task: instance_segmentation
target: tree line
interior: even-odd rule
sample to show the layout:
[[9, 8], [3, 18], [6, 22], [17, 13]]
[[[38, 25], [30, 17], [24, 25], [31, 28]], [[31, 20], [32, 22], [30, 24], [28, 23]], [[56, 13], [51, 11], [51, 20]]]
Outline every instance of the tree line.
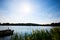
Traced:
[[56, 23], [52, 23], [50, 24], [42, 24], [30, 23], [0, 23], [0, 25], [11, 25], [14, 26], [12, 25], [19, 26], [17, 25], [24, 26], [60, 26], [60, 22]]

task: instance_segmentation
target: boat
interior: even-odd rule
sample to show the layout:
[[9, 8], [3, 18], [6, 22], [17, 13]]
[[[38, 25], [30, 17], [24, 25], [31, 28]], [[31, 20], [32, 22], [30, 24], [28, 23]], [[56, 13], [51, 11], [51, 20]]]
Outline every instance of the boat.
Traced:
[[8, 29], [4, 30], [0, 30], [0, 37], [9, 36], [9, 35], [13, 35], [14, 30]]

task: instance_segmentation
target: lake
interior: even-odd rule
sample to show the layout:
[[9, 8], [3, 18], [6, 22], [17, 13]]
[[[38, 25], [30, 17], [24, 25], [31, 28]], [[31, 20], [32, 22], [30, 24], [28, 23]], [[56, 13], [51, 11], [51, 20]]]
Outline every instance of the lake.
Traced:
[[[51, 26], [0, 26], [0, 30], [5, 30], [9, 28], [9, 29], [14, 30], [14, 33], [19, 33], [17, 34], [23, 33], [21, 34], [27, 33], [31, 33], [33, 29], [34, 30], [43, 30], [41, 29], [45, 30], [49, 30], [53, 27]], [[6, 37], [0, 38], [0, 40], [10, 40], [10, 36]]]

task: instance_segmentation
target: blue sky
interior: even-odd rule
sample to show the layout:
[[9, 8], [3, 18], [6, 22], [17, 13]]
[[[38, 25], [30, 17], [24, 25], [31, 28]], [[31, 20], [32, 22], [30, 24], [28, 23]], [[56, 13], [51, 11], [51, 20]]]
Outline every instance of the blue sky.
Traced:
[[5, 22], [6, 24], [6, 22], [13, 23], [36, 23], [45, 24], [55, 22], [60, 22], [60, 0], [0, 0], [0, 21], [1, 23]]

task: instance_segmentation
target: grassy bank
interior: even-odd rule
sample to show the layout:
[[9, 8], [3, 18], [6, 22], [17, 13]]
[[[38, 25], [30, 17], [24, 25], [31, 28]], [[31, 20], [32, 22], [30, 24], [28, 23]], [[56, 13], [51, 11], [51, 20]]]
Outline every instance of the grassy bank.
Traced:
[[25, 35], [21, 35], [20, 33], [20, 35], [16, 34], [13, 36], [11, 36], [11, 40], [60, 40], [60, 28], [52, 28], [50, 31], [46, 30], [47, 31], [43, 30], [38, 30], [34, 31], [34, 29], [31, 34], [25, 33]]

